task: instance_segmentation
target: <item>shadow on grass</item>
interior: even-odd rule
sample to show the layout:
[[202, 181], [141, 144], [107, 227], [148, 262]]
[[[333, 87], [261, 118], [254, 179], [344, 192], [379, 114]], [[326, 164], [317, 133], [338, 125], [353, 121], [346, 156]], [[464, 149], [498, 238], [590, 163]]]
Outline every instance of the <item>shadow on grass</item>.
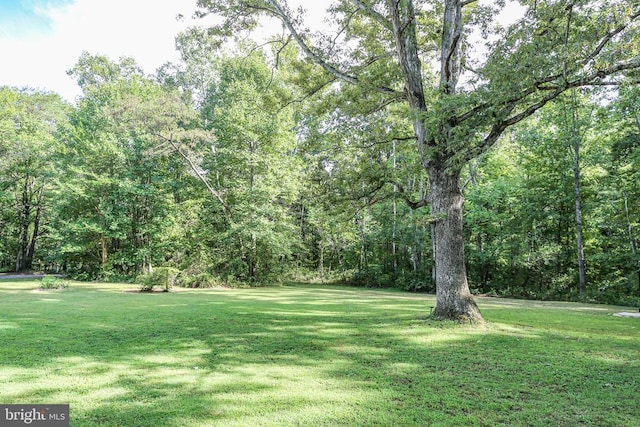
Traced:
[[204, 291], [157, 295], [125, 294], [104, 288], [83, 288], [38, 299], [29, 293], [11, 294], [0, 305], [6, 314], [0, 322], [0, 338], [3, 344], [0, 373], [0, 400], [4, 403], [72, 403], [72, 426], [106, 425], [147, 426], [264, 425], [629, 425], [640, 424], [638, 409], [623, 402], [633, 402], [640, 391], [638, 332], [625, 329], [618, 319], [598, 319], [602, 327], [611, 326], [610, 335], [589, 334], [574, 325], [581, 313], [555, 313], [553, 320], [565, 318], [565, 323], [540, 326], [548, 312], [534, 310], [524, 322], [493, 307], [485, 313], [490, 321], [492, 312], [500, 321], [480, 330], [426, 319], [430, 297], [359, 290], [296, 287], [233, 291]]

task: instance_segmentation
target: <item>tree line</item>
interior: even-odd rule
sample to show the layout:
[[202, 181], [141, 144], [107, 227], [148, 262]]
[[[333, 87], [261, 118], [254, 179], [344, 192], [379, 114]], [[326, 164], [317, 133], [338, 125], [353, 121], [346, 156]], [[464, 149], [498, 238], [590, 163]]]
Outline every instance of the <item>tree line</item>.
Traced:
[[[340, 31], [333, 40], [302, 31], [298, 14], [279, 1], [213, 3], [201, 1], [202, 13], [213, 12], [225, 18], [220, 26], [186, 31], [175, 41], [183, 59], [146, 76], [132, 57], [115, 60], [85, 52], [70, 71], [84, 92], [73, 106], [51, 93], [4, 87], [0, 90], [0, 264], [4, 270], [62, 271], [79, 279], [127, 280], [159, 266], [178, 268], [183, 286], [321, 279], [439, 293], [439, 317], [481, 318], [464, 289], [477, 293], [547, 299], [577, 299], [631, 304], [640, 298], [639, 210], [640, 110], [637, 82], [637, 12], [629, 2], [612, 2], [606, 10], [590, 3], [536, 2], [513, 27], [496, 31], [504, 38], [491, 42], [492, 53], [482, 65], [471, 62], [465, 29], [475, 26], [487, 31], [491, 11], [472, 2], [448, 1], [433, 10], [413, 2], [343, 1], [332, 12]], [[280, 19], [286, 31], [264, 47], [242, 39], [232, 51], [222, 42], [252, 29], [264, 14]]]

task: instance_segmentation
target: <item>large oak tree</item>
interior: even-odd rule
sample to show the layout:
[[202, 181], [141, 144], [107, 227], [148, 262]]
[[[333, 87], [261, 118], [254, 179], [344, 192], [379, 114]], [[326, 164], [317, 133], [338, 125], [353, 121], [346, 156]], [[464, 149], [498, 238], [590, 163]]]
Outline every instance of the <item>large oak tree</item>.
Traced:
[[525, 119], [569, 89], [590, 85], [618, 85], [633, 80], [632, 73], [640, 67], [640, 6], [636, 0], [520, 0], [523, 16], [508, 26], [499, 26], [493, 18], [504, 5], [503, 0], [485, 6], [474, 0], [339, 0], [331, 2], [326, 29], [314, 32], [307, 29], [303, 9], [294, 10], [285, 0], [198, 0], [200, 16], [214, 14], [219, 18], [209, 31], [224, 40], [257, 28], [263, 18], [275, 18], [281, 22], [284, 30], [279, 42], [295, 41], [307, 58], [324, 72], [327, 86], [360, 87], [364, 97], [377, 97], [378, 112], [393, 104], [405, 105], [406, 117], [411, 119], [417, 152], [429, 178], [429, 193], [423, 200], [413, 200], [406, 193], [406, 202], [412, 209], [430, 205], [435, 228], [437, 305], [433, 314], [439, 318], [483, 320], [469, 291], [464, 260], [463, 221], [463, 195], [460, 186], [461, 173], [465, 164], [488, 150], [508, 128]]

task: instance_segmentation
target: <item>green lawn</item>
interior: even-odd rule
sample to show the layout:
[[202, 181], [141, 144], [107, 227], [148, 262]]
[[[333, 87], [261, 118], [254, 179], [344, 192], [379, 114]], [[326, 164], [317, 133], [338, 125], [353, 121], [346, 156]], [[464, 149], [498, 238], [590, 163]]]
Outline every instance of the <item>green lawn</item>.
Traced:
[[494, 299], [477, 300], [489, 325], [483, 327], [463, 326], [427, 319], [434, 297], [396, 292], [304, 285], [251, 289], [188, 290], [153, 294], [124, 292], [133, 285], [73, 283], [63, 291], [37, 291], [37, 281], [0, 281], [0, 403], [70, 403], [72, 426], [468, 426], [640, 426], [640, 319], [612, 317], [618, 307], [563, 303], [547, 303]]

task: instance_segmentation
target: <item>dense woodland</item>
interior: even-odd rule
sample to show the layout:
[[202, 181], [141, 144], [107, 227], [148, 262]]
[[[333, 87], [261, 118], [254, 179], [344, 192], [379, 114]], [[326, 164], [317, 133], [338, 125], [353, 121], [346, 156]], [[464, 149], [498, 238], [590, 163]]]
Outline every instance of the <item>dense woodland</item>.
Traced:
[[[0, 87], [0, 266], [1, 270], [62, 272], [76, 279], [131, 280], [160, 266], [179, 269], [178, 284], [189, 287], [273, 283], [285, 280], [323, 280], [427, 292], [435, 292], [434, 239], [436, 217], [426, 206], [430, 184], [422, 153], [416, 150], [415, 118], [407, 106], [367, 92], [367, 87], [343, 84], [293, 42], [220, 44], [220, 34], [193, 28], [176, 39], [182, 62], [166, 64], [153, 75], [144, 74], [133, 58], [113, 59], [85, 52], [69, 72], [84, 92], [73, 106], [56, 95], [27, 88]], [[464, 245], [469, 286], [474, 293], [544, 299], [575, 299], [611, 303], [638, 304], [640, 300], [640, 94], [635, 69], [613, 84], [610, 80], [569, 85], [500, 131], [501, 137], [470, 158], [460, 159], [460, 184], [464, 197]], [[352, 42], [370, 43], [378, 34], [364, 26], [378, 8], [350, 16]], [[394, 59], [387, 58], [366, 71], [381, 83], [396, 74]], [[538, 35], [542, 23], [553, 30], [544, 16], [531, 14], [521, 26]], [[442, 110], [479, 100], [458, 97]], [[464, 17], [466, 21], [480, 23], [481, 10]], [[503, 80], [503, 91], [514, 91], [513, 82]], [[500, 85], [487, 63], [492, 86]], [[423, 75], [434, 73], [423, 59]], [[346, 16], [350, 11], [335, 9], [336, 16]], [[569, 29], [560, 37], [567, 47]]]

